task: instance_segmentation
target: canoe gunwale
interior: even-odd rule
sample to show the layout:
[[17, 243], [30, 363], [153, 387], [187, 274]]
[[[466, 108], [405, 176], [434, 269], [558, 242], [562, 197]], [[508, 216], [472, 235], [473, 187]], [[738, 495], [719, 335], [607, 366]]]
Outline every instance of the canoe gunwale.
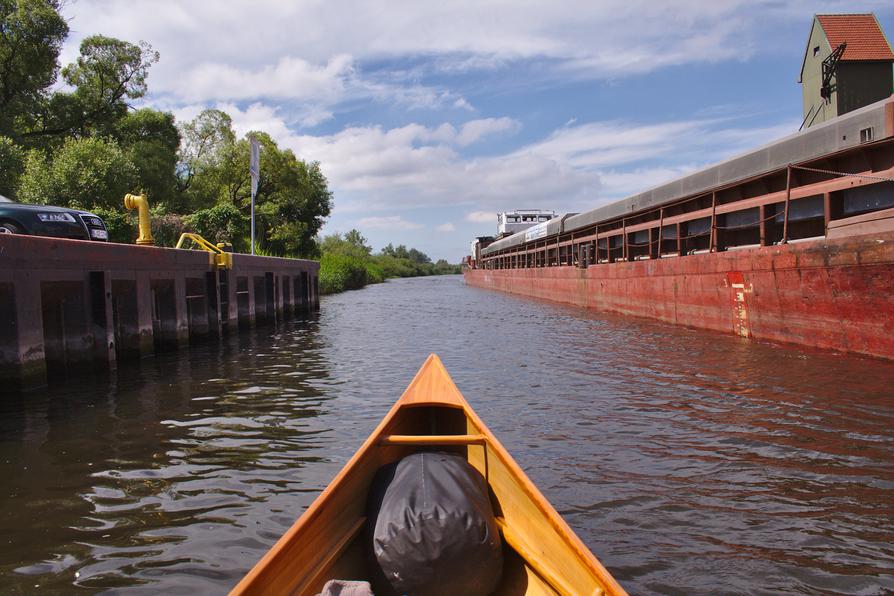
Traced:
[[315, 573], [301, 581], [294, 592], [298, 594], [302, 593], [319, 581], [322, 575], [326, 573], [357, 537], [359, 536], [367, 522], [367, 517], [364, 516], [359, 518], [339, 539], [335, 548], [326, 555], [319, 565]]

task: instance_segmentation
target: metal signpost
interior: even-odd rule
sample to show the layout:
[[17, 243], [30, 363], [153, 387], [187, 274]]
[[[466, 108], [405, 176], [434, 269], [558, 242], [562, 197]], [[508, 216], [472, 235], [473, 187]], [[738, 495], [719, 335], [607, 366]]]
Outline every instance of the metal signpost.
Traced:
[[250, 146], [250, 165], [251, 187], [251, 254], [255, 255], [255, 240], [256, 236], [255, 229], [255, 201], [260, 174], [260, 145], [257, 139], [253, 136], [249, 136]]

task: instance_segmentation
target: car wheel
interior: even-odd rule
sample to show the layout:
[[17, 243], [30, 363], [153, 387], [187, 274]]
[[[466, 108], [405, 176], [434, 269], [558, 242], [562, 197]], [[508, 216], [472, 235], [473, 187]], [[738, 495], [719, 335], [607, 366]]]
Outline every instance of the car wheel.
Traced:
[[0, 222], [0, 234], [6, 233], [7, 234], [21, 234], [25, 232], [17, 225], [13, 223], [9, 222]]

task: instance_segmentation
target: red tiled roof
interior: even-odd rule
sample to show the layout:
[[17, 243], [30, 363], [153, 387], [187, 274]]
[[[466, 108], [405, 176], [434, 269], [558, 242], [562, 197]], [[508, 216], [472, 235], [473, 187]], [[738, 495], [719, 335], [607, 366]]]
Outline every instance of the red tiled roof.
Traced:
[[828, 15], [816, 15], [833, 50], [844, 42], [848, 43], [841, 59], [845, 61], [880, 60], [894, 60], [894, 54], [874, 15], [870, 14], [832, 14]]

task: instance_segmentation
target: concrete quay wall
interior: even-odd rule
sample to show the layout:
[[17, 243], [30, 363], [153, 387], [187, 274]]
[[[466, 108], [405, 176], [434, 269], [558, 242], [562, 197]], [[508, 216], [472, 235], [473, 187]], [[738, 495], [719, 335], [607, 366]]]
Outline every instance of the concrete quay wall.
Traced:
[[0, 391], [15, 391], [45, 384], [50, 375], [114, 369], [118, 361], [144, 357], [163, 350], [186, 348], [192, 343], [319, 308], [319, 262], [234, 254], [232, 269], [216, 268], [209, 252], [3, 234], [0, 238]]
[[894, 359], [894, 232], [887, 232], [835, 239], [824, 239], [769, 247], [629, 262], [594, 264], [586, 268], [567, 266], [465, 270], [465, 279], [470, 285], [627, 315], [635, 315], [686, 326], [737, 334], [742, 336]]

